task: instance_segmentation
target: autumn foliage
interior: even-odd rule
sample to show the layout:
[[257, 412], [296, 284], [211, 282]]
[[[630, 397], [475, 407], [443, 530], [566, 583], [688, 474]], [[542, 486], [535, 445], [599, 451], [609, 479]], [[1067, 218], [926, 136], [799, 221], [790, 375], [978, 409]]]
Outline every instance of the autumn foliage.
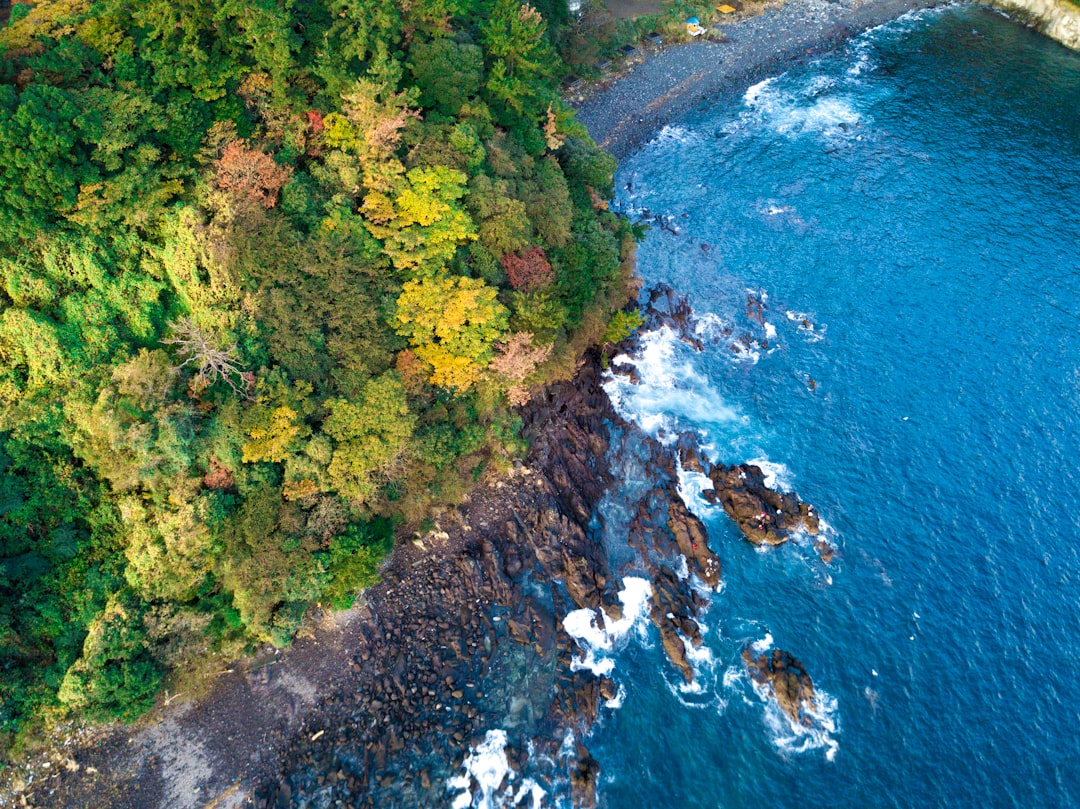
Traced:
[[511, 383], [507, 390], [507, 397], [511, 404], [520, 405], [528, 401], [528, 389], [523, 383], [536, 369], [542, 363], [550, 357], [552, 349], [550, 344], [537, 346], [533, 344], [534, 335], [528, 332], [518, 332], [510, 335], [505, 342], [497, 343], [495, 347], [495, 355], [489, 366], [491, 370]]
[[511, 285], [516, 290], [530, 292], [549, 286], [554, 281], [554, 272], [543, 248], [536, 246], [525, 249], [516, 254], [511, 253], [503, 256], [501, 262]]
[[148, 709], [168, 672], [211, 667], [263, 643], [286, 644], [314, 603], [342, 605], [377, 578], [379, 558], [434, 512], [458, 501], [483, 473], [496, 473], [527, 449], [513, 405], [571, 370], [588, 344], [626, 334], [638, 321], [614, 313], [627, 299], [633, 231], [603, 204], [613, 191], [614, 161], [594, 145], [557, 92], [565, 70], [556, 50], [571, 22], [562, 0], [465, 0], [213, 2], [209, 0], [36, 0], [18, 3], [0, 33], [0, 641], [0, 772], [15, 737], [73, 716], [131, 718]]
[[266, 208], [275, 207], [280, 189], [291, 179], [292, 167], [278, 165], [271, 156], [257, 150], [248, 148], [243, 140], [235, 140], [226, 145], [221, 156], [214, 164], [216, 185], [219, 189], [233, 193], [241, 199], [257, 203]]

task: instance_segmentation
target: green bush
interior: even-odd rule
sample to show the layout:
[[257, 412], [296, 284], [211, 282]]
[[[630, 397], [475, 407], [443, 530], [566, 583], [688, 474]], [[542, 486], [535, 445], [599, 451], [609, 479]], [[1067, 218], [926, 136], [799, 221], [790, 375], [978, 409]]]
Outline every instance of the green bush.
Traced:
[[351, 606], [357, 594], [362, 590], [378, 582], [381, 562], [393, 547], [393, 522], [384, 518], [378, 518], [368, 523], [350, 525], [346, 532], [332, 540], [330, 544], [328, 566], [330, 581], [322, 595], [334, 609], [346, 609]]

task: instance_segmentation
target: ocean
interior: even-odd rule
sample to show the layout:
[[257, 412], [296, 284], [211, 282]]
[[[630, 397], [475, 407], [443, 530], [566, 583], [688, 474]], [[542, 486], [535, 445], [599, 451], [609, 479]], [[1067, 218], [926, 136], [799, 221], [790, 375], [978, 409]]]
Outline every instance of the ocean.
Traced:
[[[838, 554], [826, 565], [806, 538], [762, 551], [745, 541], [727, 515], [701, 497], [703, 477], [683, 470], [680, 492], [706, 525], [725, 574], [701, 621], [705, 644], [691, 656], [696, 681], [688, 687], [666, 657], [642, 604], [648, 581], [626, 575], [624, 620], [605, 638], [571, 616], [567, 626], [596, 668], [609, 672], [620, 689], [585, 740], [600, 766], [600, 807], [981, 807], [1080, 806], [1080, 369], [1080, 57], [985, 7], [961, 5], [909, 14], [713, 104], [665, 130], [619, 168], [615, 207], [650, 227], [637, 258], [646, 289], [662, 281], [688, 297], [695, 313], [700, 352], [666, 328], [642, 334], [638, 351], [612, 358], [613, 369], [635, 367], [638, 381], [613, 373], [605, 386], [620, 414], [666, 444], [694, 434], [714, 462], [759, 464], [773, 483], [817, 507]], [[817, 709], [809, 728], [791, 722], [747, 673], [740, 654], [747, 647], [786, 649], [803, 663], [817, 690]], [[499, 736], [466, 762], [477, 773], [488, 767], [488, 786], [469, 796], [462, 779], [454, 806], [567, 806], [558, 786], [500, 789]], [[613, 554], [626, 545], [624, 514], [640, 491], [636, 460], [615, 457], [618, 480], [600, 511]]]

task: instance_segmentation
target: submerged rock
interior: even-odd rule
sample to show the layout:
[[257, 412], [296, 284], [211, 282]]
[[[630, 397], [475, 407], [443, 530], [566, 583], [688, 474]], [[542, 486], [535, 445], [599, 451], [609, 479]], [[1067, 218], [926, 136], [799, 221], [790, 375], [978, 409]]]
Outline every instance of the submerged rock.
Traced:
[[753, 648], [749, 646], [744, 649], [742, 656], [752, 678], [757, 684], [770, 686], [780, 708], [794, 721], [808, 728], [812, 723], [809, 714], [817, 710], [814, 689], [811, 679], [800, 662], [788, 652], [780, 649], [773, 649], [770, 654], [765, 653], [755, 656]]

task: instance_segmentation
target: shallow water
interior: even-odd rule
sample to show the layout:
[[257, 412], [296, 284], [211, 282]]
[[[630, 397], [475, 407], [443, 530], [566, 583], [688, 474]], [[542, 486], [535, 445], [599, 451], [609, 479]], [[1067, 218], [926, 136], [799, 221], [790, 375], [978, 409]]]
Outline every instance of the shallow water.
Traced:
[[[1080, 58], [983, 8], [955, 7], [911, 15], [850, 41], [843, 50], [751, 87], [743, 97], [666, 130], [619, 172], [619, 205], [632, 216], [664, 217], [639, 250], [639, 271], [648, 284], [663, 280], [687, 295], [704, 322], [705, 350], [698, 354], [667, 331], [650, 335], [637, 365], [645, 385], [609, 384], [620, 408], [657, 436], [696, 431], [720, 461], [770, 460], [786, 484], [819, 508], [841, 553], [826, 567], [806, 542], [761, 552], [744, 543], [722, 512], [694, 498], [725, 567], [725, 586], [709, 610], [701, 693], [681, 694], [659, 650], [630, 645], [615, 667], [627, 698], [594, 732], [591, 746], [603, 769], [602, 806], [736, 807], [756, 805], [991, 806], [1080, 806], [1080, 706], [1075, 699], [1080, 583], [1080, 410]], [[745, 644], [765, 639], [801, 658], [824, 696], [814, 732], [798, 732], [751, 685], [737, 656]], [[747, 293], [763, 300], [765, 325], [746, 320]], [[754, 338], [736, 353], [722, 328]]]
[[[840, 553], [826, 566], [806, 540], [761, 552], [742, 540], [727, 516], [701, 499], [702, 479], [685, 473], [682, 494], [706, 523], [725, 576], [704, 618], [705, 644], [695, 655], [696, 684], [688, 688], [666, 659], [647, 618], [606, 638], [585, 626], [576, 630], [591, 665], [612, 670], [621, 691], [587, 741], [601, 766], [601, 807], [886, 806], [1080, 806], [1080, 701], [1075, 700], [1080, 622], [1080, 408], [1080, 57], [984, 8], [960, 6], [913, 14], [854, 39], [839, 51], [770, 79], [666, 131], [623, 166], [617, 179], [619, 208], [654, 224], [638, 255], [646, 286], [663, 280], [691, 298], [705, 350], [697, 353], [667, 330], [646, 334], [639, 355], [614, 360], [636, 366], [642, 385], [613, 376], [607, 386], [618, 409], [662, 441], [695, 432], [715, 461], [756, 463], [819, 510]], [[820, 706], [811, 730], [793, 727], [747, 676], [739, 654], [750, 643], [792, 651], [814, 678]], [[613, 552], [626, 554], [619, 516], [642, 490], [637, 460], [612, 458], [626, 477], [603, 509]], [[477, 795], [476, 805], [567, 805], [555, 783], [547, 794]], [[762, 303], [763, 323], [747, 318], [748, 294]]]

